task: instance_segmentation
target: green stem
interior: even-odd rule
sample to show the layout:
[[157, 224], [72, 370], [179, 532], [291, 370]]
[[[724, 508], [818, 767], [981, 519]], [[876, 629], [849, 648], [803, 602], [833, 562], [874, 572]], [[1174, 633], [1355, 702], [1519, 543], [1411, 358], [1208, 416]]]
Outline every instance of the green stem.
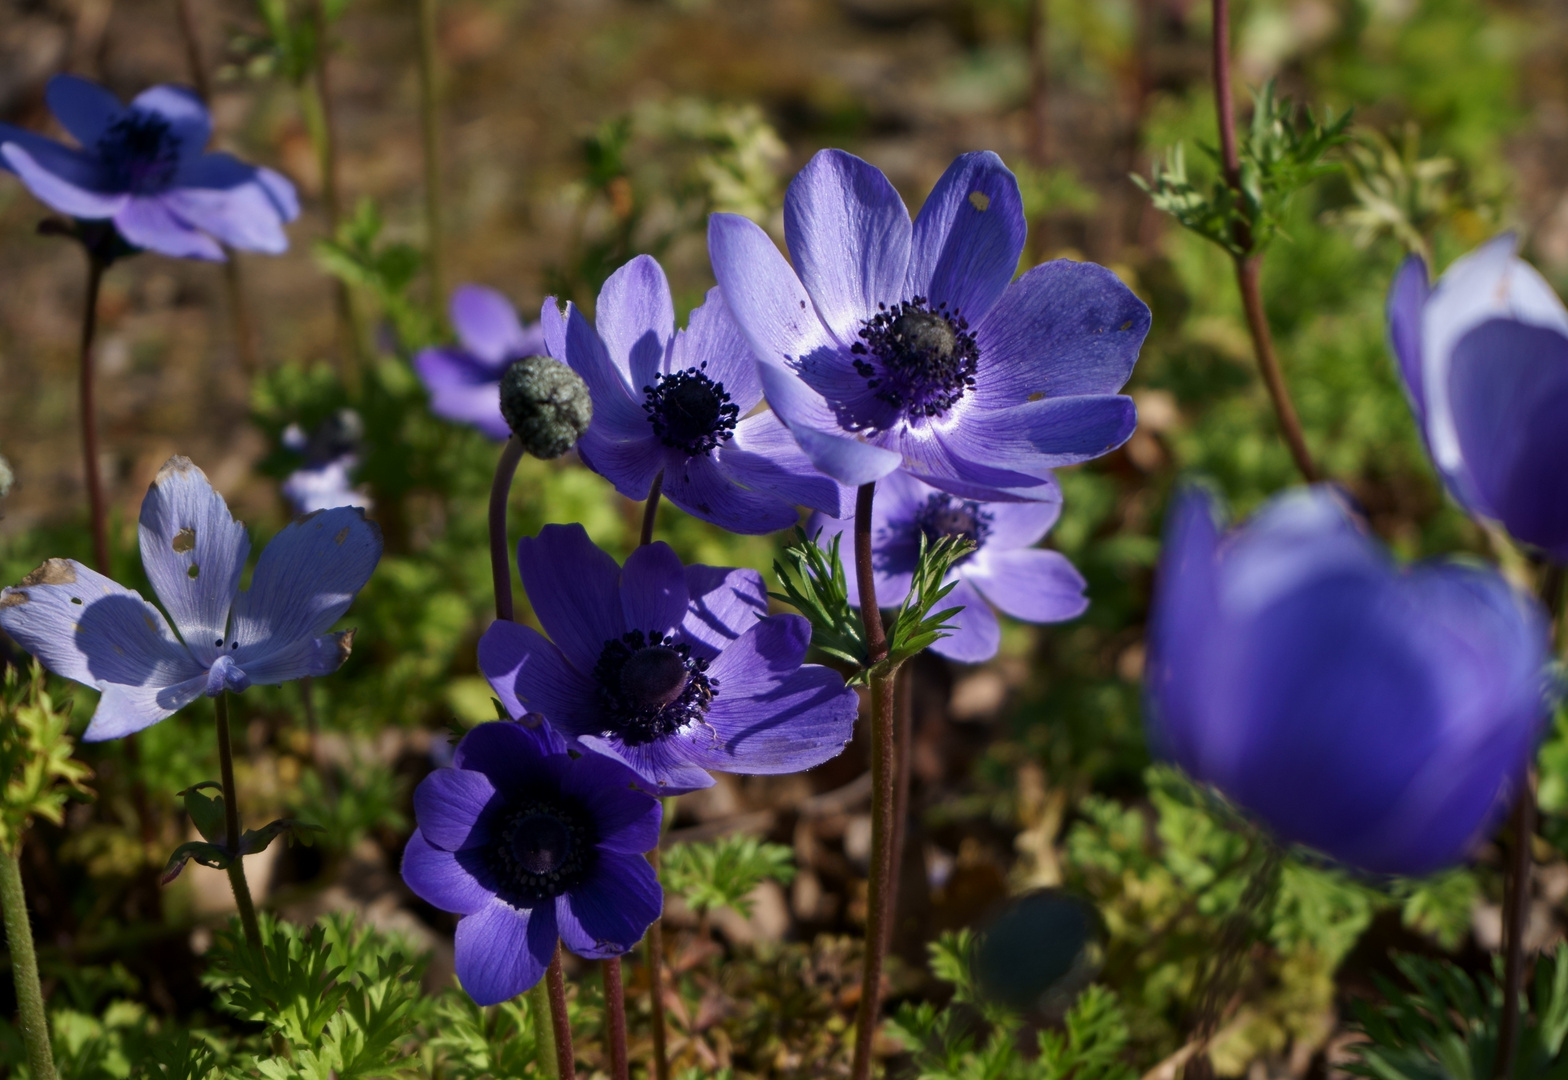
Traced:
[[222, 789], [224, 801], [226, 848], [231, 857], [227, 872], [234, 895], [246, 940], [252, 947], [260, 949], [262, 944], [258, 920], [246, 877], [240, 852], [240, 823], [234, 774], [227, 691], [215, 697], [216, 727]]
[[55, 1080], [56, 1074], [21, 872], [19, 841], [15, 852], [5, 852], [0, 861], [0, 912], [3, 916], [12, 963], [13, 977], [19, 1008], [19, 1024], [33, 1080]]
[[550, 1007], [545, 979], [541, 979], [528, 993], [529, 1007], [535, 1031], [536, 1061], [541, 1072], [552, 1080], [559, 1079], [557, 1053], [554, 1030], [550, 1015]]

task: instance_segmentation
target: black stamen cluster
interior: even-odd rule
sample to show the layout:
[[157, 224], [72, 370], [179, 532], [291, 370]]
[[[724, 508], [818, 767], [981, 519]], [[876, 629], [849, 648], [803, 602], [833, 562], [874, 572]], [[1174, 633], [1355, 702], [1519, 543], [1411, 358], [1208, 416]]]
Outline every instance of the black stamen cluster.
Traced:
[[654, 385], [644, 386], [645, 401], [643, 405], [656, 434], [664, 444], [692, 456], [704, 455], [732, 437], [739, 418], [739, 406], [733, 403], [722, 382], [715, 382], [704, 373], [706, 364], [670, 374], [658, 374]]
[[[991, 530], [993, 515], [982, 508], [984, 504], [971, 500], [962, 500], [945, 492], [931, 495], [916, 511], [913, 524], [931, 541], [952, 537], [962, 537], [974, 543], [976, 553], [983, 546]], [[974, 552], [958, 561], [966, 561]]]
[[[718, 692], [718, 680], [707, 677], [708, 660], [691, 656], [690, 647], [656, 632], [633, 631], [606, 642], [593, 673], [603, 711], [604, 735], [616, 737], [629, 746], [646, 744], [669, 736], [691, 724], [703, 723], [709, 703]], [[647, 659], [678, 664], [684, 681], [651, 683], [647, 676], [666, 665], [662, 663], [646, 664]], [[668, 655], [633, 659], [653, 649]]]
[[488, 850], [490, 866], [498, 885], [497, 896], [516, 907], [530, 907], [554, 897], [581, 883], [587, 875], [596, 838], [593, 834], [590, 815], [581, 808], [554, 802], [533, 801], [508, 806]]
[[958, 310], [949, 311], [945, 302], [933, 309], [924, 296], [918, 296], [890, 307], [879, 303], [879, 312], [865, 322], [857, 335], [862, 339], [851, 346], [854, 367], [880, 400], [900, 410], [908, 417], [930, 417], [942, 415], [974, 387], [980, 351], [966, 321]]
[[180, 140], [171, 130], [167, 121], [159, 116], [131, 112], [112, 123], [98, 140], [97, 147], [104, 161], [119, 174], [118, 178], [133, 191], [154, 191], [163, 188], [172, 180], [178, 165]]

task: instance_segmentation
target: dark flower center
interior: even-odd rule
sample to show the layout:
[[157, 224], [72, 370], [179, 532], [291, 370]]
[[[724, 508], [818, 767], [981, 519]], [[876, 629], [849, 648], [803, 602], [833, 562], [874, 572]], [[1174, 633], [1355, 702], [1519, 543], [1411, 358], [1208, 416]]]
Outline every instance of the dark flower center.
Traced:
[[879, 305], [880, 311], [864, 323], [858, 335], [862, 339], [851, 346], [854, 367], [881, 401], [901, 411], [908, 418], [940, 416], [960, 400], [968, 388], [973, 388], [980, 353], [966, 321], [957, 310], [949, 312], [945, 304], [932, 309], [924, 296], [915, 296], [911, 300], [891, 306]]
[[704, 455], [732, 437], [739, 418], [739, 407], [733, 403], [722, 382], [715, 382], [704, 373], [705, 364], [670, 374], [659, 374], [654, 385], [644, 387], [645, 401], [643, 405], [656, 434], [664, 444], [692, 456]]
[[111, 124], [97, 142], [97, 151], [117, 182], [129, 190], [138, 193], [149, 193], [165, 189], [173, 178], [178, 165], [180, 140], [170, 129], [168, 122], [160, 116], [132, 111]]
[[586, 877], [594, 842], [587, 814], [577, 808], [540, 801], [507, 807], [495, 842], [489, 850], [491, 868], [497, 878], [498, 896], [517, 907], [530, 907], [574, 887]]
[[603, 710], [603, 735], [616, 737], [627, 746], [643, 745], [671, 735], [692, 724], [703, 723], [710, 700], [718, 693], [718, 682], [705, 674], [709, 663], [700, 657], [691, 657], [689, 645], [679, 644], [657, 632], [631, 631], [619, 638], [606, 642], [593, 672]]
[[959, 563], [967, 560], [981, 548], [990, 532], [993, 515], [983, 510], [981, 503], [971, 500], [962, 500], [947, 493], [934, 493], [916, 511], [913, 525], [931, 541], [952, 537], [961, 537], [975, 543], [975, 551], [960, 559]]

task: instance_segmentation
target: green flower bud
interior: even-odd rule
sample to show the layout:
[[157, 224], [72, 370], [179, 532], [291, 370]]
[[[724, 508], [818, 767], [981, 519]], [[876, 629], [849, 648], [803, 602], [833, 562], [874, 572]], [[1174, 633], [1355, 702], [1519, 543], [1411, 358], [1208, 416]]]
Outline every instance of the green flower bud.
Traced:
[[559, 457], [572, 447], [587, 429], [592, 417], [592, 405], [589, 391], [582, 379], [565, 364], [542, 356], [529, 356], [514, 362], [502, 375], [500, 386], [500, 404], [502, 415], [527, 452], [542, 459]]

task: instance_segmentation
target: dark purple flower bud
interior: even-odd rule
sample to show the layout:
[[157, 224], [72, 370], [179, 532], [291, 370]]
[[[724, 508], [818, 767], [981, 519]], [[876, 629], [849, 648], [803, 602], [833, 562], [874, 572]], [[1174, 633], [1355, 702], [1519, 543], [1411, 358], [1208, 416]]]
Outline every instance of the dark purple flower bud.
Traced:
[[519, 543], [519, 567], [531, 606], [550, 639], [516, 622], [494, 621], [479, 643], [479, 665], [511, 716], [537, 714], [576, 745], [626, 763], [649, 790], [670, 795], [712, 785], [711, 770], [749, 774], [791, 773], [811, 768], [839, 754], [851, 736], [858, 708], [857, 696], [832, 669], [803, 663], [810, 636], [809, 624], [798, 615], [767, 616], [766, 593], [759, 573], [682, 564], [664, 542], [639, 547], [622, 567], [592, 543], [582, 525], [551, 525]]
[[1491, 833], [1517, 793], [1548, 708], [1548, 637], [1542, 610], [1490, 568], [1442, 561], [1400, 569], [1347, 511], [1335, 489], [1298, 488], [1275, 499], [1246, 524], [1221, 537], [1212, 500], [1197, 490], [1184, 492], [1172, 511], [1151, 618], [1147, 689], [1150, 738], [1157, 750], [1264, 821], [1281, 840], [1308, 846], [1365, 871], [1416, 876], [1460, 861]]
[[593, 415], [593, 405], [587, 387], [579, 376], [563, 363], [543, 356], [526, 356], [512, 363], [502, 374], [499, 390], [500, 410], [510, 429], [530, 454], [543, 460], [559, 457], [571, 449], [588, 429]]
[[1507, 233], [1454, 263], [1433, 289], [1428, 285], [1425, 264], [1415, 255], [1406, 260], [1393, 283], [1388, 301], [1391, 344], [1415, 415], [1432, 458], [1452, 495], [1474, 516], [1499, 522], [1518, 540], [1541, 549], [1559, 561], [1568, 560], [1568, 431], [1562, 419], [1568, 412], [1568, 311], [1539, 273], [1515, 256], [1516, 238]]
[[636, 775], [617, 761], [592, 753], [573, 758], [560, 736], [547, 727], [490, 721], [472, 729], [457, 745], [450, 768], [437, 769], [417, 787], [413, 802], [418, 826], [404, 851], [401, 873], [412, 891], [434, 906], [461, 915], [456, 934], [456, 971], [465, 989], [479, 1005], [497, 1004], [532, 988], [542, 976], [559, 941], [573, 953], [588, 958], [610, 958], [630, 951], [662, 909], [662, 890], [644, 854], [658, 844], [662, 811], [656, 799], [634, 787]]
[[[277, 254], [288, 248], [283, 225], [297, 218], [300, 209], [293, 184], [273, 170], [245, 164], [229, 154], [204, 152], [211, 135], [211, 118], [204, 104], [191, 91], [170, 85], [151, 87], [125, 106], [103, 86], [72, 76], [58, 75], [49, 82], [47, 96], [51, 111], [81, 146], [75, 149], [20, 128], [0, 123], [0, 168], [16, 173], [35, 196], [62, 214], [88, 221], [112, 221], [116, 232], [131, 245], [175, 257], [223, 260], [223, 247]], [[82, 238], [107, 258], [112, 246]]]
[[992, 501], [1055, 500], [1050, 469], [1095, 458], [1125, 443], [1137, 421], [1131, 399], [1118, 393], [1130, 375], [1150, 323], [1149, 310], [1109, 270], [1059, 259], [1012, 279], [1025, 244], [1026, 225], [1017, 181], [997, 156], [987, 152], [965, 154], [952, 162], [913, 221], [888, 179], [872, 165], [839, 150], [823, 150], [790, 183], [783, 212], [789, 263], [760, 226], [734, 214], [710, 217], [709, 254], [723, 297], [758, 363], [756, 376], [774, 412], [815, 468], [845, 485], [858, 486], [900, 469], [959, 498]]
[[[962, 537], [975, 543], [978, 549], [955, 564], [947, 580], [958, 584], [937, 607], [963, 607], [950, 621], [954, 631], [930, 646], [932, 651], [960, 662], [977, 663], [992, 658], [999, 649], [1001, 629], [992, 607], [1028, 623], [1053, 623], [1075, 618], [1088, 608], [1084, 578], [1062, 553], [1036, 547], [1056, 521], [1061, 509], [1060, 495], [1052, 479], [1055, 501], [987, 502], [964, 499], [933, 488], [900, 471], [878, 481], [872, 516], [873, 566], [879, 604], [896, 608], [910, 592], [922, 535], [928, 543], [949, 537]], [[825, 548], [836, 534], [852, 533], [853, 519], [832, 519], [817, 514], [806, 529]], [[852, 544], [849, 535], [841, 542], [850, 603], [859, 605], [858, 582], [850, 561]]]
[[458, 345], [422, 349], [416, 356], [413, 365], [431, 395], [431, 411], [445, 419], [473, 426], [494, 440], [505, 441], [512, 433], [500, 411], [499, 386], [502, 374], [513, 361], [547, 351], [541, 324], [522, 325], [512, 304], [497, 291], [477, 285], [462, 285], [453, 292], [449, 306], [449, 319], [458, 336]]

